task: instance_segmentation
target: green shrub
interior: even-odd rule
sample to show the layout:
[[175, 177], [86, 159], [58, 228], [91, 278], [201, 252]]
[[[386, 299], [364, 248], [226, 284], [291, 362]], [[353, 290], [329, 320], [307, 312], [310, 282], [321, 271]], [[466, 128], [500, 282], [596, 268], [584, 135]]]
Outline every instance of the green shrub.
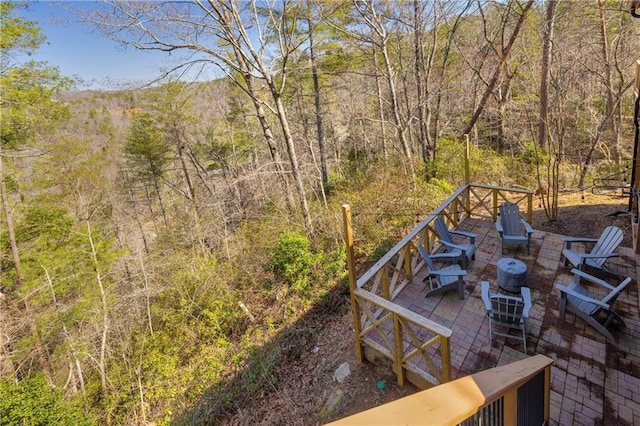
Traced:
[[47, 383], [42, 375], [38, 375], [15, 382], [9, 379], [0, 379], [0, 424], [5, 425], [94, 425], [94, 421], [85, 415], [82, 409], [81, 403], [78, 398], [66, 402], [62, 390], [51, 386]]
[[311, 251], [311, 243], [305, 236], [293, 231], [284, 231], [278, 238], [275, 244], [271, 250], [271, 260], [269, 265], [269, 269], [277, 279], [286, 283], [291, 289], [305, 293], [308, 293], [311, 284], [309, 279], [312, 269], [319, 261], [320, 257]]
[[546, 165], [549, 160], [549, 153], [545, 148], [540, 146], [533, 141], [525, 142], [525, 149], [520, 158], [523, 163], [534, 166], [537, 165]]

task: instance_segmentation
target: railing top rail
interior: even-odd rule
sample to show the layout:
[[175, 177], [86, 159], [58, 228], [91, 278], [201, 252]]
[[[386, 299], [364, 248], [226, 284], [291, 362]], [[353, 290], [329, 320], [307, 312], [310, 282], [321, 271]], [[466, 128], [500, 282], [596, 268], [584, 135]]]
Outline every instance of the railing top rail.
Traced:
[[363, 298], [391, 312], [394, 312], [423, 328], [433, 331], [435, 333], [448, 338], [452, 336], [452, 330], [401, 306], [389, 301], [366, 290], [359, 288], [354, 291], [355, 295]]
[[531, 379], [542, 370], [553, 363], [553, 359], [541, 354], [512, 363], [479, 372], [472, 375], [478, 387], [483, 393], [485, 400], [485, 405], [490, 403], [502, 396], [506, 390], [517, 388]]
[[515, 192], [530, 194], [534, 194], [535, 191], [529, 190], [530, 189], [516, 188], [506, 187], [491, 185], [472, 183], [474, 184], [470, 184], [470, 186], [487, 189], [494, 189], [502, 191]]

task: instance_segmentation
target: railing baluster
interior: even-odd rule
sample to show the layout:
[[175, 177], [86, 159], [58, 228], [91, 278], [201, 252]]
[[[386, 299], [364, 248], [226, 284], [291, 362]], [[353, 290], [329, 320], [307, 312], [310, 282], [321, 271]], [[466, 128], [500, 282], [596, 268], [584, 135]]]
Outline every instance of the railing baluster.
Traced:
[[410, 246], [406, 246], [404, 252], [404, 257], [405, 269], [406, 279], [408, 280], [412, 280], [413, 278], [413, 273], [411, 261], [412, 259], [411, 253]]
[[382, 279], [381, 283], [382, 289], [382, 295], [386, 300], [390, 300], [389, 282], [388, 275], [388, 264], [383, 265], [383, 273], [381, 277]]
[[450, 345], [450, 338], [446, 336], [440, 336], [440, 348], [442, 364], [442, 372], [441, 383], [445, 383], [451, 381], [451, 368]]
[[394, 313], [393, 316], [393, 327], [395, 338], [395, 357], [393, 364], [395, 373], [397, 377], [398, 384], [401, 386], [404, 384], [404, 375], [405, 377], [404, 369], [402, 363], [404, 349], [403, 340], [403, 334], [401, 325], [400, 320], [398, 315]]

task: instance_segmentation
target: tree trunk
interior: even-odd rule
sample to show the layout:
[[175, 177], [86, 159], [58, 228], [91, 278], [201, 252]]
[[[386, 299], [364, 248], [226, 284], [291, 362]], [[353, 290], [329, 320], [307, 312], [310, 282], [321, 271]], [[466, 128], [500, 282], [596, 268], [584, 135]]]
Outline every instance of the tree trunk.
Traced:
[[393, 77], [393, 71], [388, 51], [387, 43], [386, 39], [382, 39], [380, 48], [383, 58], [386, 71], [386, 77], [391, 100], [392, 115], [397, 132], [400, 144], [404, 154], [407, 159], [411, 159], [412, 154], [406, 135], [406, 127], [403, 123], [400, 112], [400, 108], [396, 88], [395, 81]]
[[286, 196], [286, 200], [289, 211], [293, 212], [294, 200], [286, 173], [283, 167], [283, 162], [270, 126], [266, 118], [265, 112], [263, 107], [255, 90], [253, 79], [254, 78], [248, 71], [243, 74], [243, 78], [247, 86], [247, 92], [253, 103], [257, 117], [262, 129], [264, 137], [268, 147], [276, 172], [281, 180]]
[[[615, 92], [612, 75], [612, 66], [609, 51], [609, 44], [607, 34], [607, 29], [604, 11], [604, 5], [602, 0], [598, 0], [600, 31], [601, 43], [605, 82], [606, 86], [607, 113], [615, 108]], [[619, 127], [616, 120], [617, 116], [613, 115], [610, 122], [611, 130], [611, 139], [613, 143], [613, 156], [615, 164], [620, 164], [619, 139]]]
[[385, 122], [386, 120], [384, 110], [384, 105], [383, 98], [382, 89], [380, 81], [380, 73], [378, 63], [377, 53], [377, 49], [374, 45], [373, 50], [373, 55], [376, 87], [377, 93], [378, 107], [380, 126], [382, 141], [382, 145], [383, 159], [386, 164], [388, 157], [387, 139]]
[[86, 223], [88, 240], [90, 244], [92, 261], [94, 266], [94, 270], [96, 274], [96, 283], [98, 287], [101, 301], [102, 321], [102, 331], [101, 336], [100, 351], [98, 359], [98, 366], [102, 390], [107, 391], [106, 355], [107, 341], [109, 327], [108, 306], [105, 289], [103, 283], [101, 270], [91, 230], [90, 222], [87, 219]]
[[325, 146], [322, 109], [321, 108], [321, 103], [319, 79], [317, 67], [317, 60], [315, 54], [313, 40], [313, 32], [311, 29], [311, 20], [308, 18], [309, 38], [309, 50], [314, 92], [314, 98], [317, 136], [320, 158], [321, 174], [323, 186], [326, 188], [328, 184], [328, 172], [326, 151]]
[[534, 0], [528, 0], [527, 4], [523, 8], [512, 34], [506, 46], [502, 51], [499, 63], [494, 72], [492, 78], [487, 86], [479, 103], [476, 108], [472, 117], [466, 128], [464, 129], [463, 134], [469, 134], [475, 125], [497, 83], [499, 79], [500, 75], [506, 64], [512, 47], [519, 33], [523, 23], [528, 13], [534, 2]]
[[[63, 334], [69, 346], [69, 380], [65, 387], [71, 384], [75, 393], [79, 384], [84, 404], [85, 412], [86, 414], [88, 411], [84, 378], [80, 363], [73, 340], [64, 322], [62, 322]], [[52, 296], [52, 299], [56, 315], [56, 320], [60, 322], [59, 306], [51, 278], [47, 269], [42, 265]], [[77, 374], [77, 379], [75, 378]]]
[[18, 289], [24, 283], [24, 277], [21, 265], [20, 255], [18, 249], [12, 217], [12, 213], [8, 198], [8, 195], [4, 178], [3, 157], [0, 146], [0, 194], [2, 198], [3, 210], [5, 215], [5, 219], [9, 241], [14, 267], [16, 274], [16, 285]]
[[540, 104], [538, 130], [538, 144], [543, 147], [546, 147], [548, 140], [548, 115], [549, 93], [550, 68], [552, 55], [553, 35], [555, 20], [555, 11], [558, 0], [548, 0], [547, 4], [545, 25], [544, 29], [542, 58], [541, 69], [540, 94]]
[[292, 173], [298, 194], [306, 229], [309, 235], [313, 234], [313, 227], [305, 193], [302, 178], [300, 174], [299, 166], [295, 147], [285, 109], [278, 91], [273, 82], [268, 80], [268, 84], [277, 109], [277, 117], [281, 125], [286, 144], [291, 166]]
[[418, 103], [418, 117], [419, 136], [423, 162], [426, 163], [430, 160], [430, 153], [431, 149], [426, 124], [426, 107], [425, 92], [423, 87], [424, 73], [424, 61], [422, 35], [423, 35], [423, 29], [422, 14], [420, 8], [421, 3], [417, 0], [414, 0], [413, 4], [414, 14], [414, 50], [415, 70], [417, 105]]
[[[445, 47], [439, 74], [440, 86], [437, 91], [436, 101], [433, 116], [433, 130], [429, 133], [432, 135], [433, 145], [433, 159], [435, 160], [437, 156], [437, 143], [440, 131], [440, 118], [443, 93], [444, 92], [443, 88], [445, 72], [447, 68], [447, 64], [453, 43], [454, 43], [454, 37], [467, 10], [473, 2], [473, 0], [468, 0], [464, 8], [461, 9], [455, 20], [448, 37]], [[433, 32], [434, 44], [435, 46], [435, 37], [437, 37], [437, 32]]]

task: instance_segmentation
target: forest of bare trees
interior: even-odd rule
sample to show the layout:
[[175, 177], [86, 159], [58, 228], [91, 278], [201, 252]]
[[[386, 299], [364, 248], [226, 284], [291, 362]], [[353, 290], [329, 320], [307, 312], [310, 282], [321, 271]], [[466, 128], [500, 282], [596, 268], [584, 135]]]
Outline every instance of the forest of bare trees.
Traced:
[[[466, 134], [472, 141], [472, 179], [477, 182], [516, 185], [539, 191], [549, 220], [557, 218], [557, 193], [562, 190], [588, 190], [594, 177], [625, 171], [633, 157], [633, 80], [640, 43], [639, 22], [620, 1], [536, 0], [277, 1], [199, 0], [191, 2], [104, 2], [84, 10], [82, 4], [60, 4], [98, 32], [131, 48], [167, 52], [167, 66], [146, 86], [128, 90], [84, 91], [46, 64], [22, 62], [19, 54], [36, 49], [44, 40], [37, 27], [15, 15], [16, 4], [2, 1], [0, 193], [2, 197], [0, 279], [0, 424], [14, 424], [29, 412], [68, 424], [214, 423], [241, 408], [243, 399], [278, 385], [270, 371], [282, 351], [270, 339], [346, 283], [339, 205], [348, 201], [354, 212], [360, 264], [372, 262], [462, 181], [462, 143]], [[211, 81], [186, 81], [185, 75], [218, 75]]]

